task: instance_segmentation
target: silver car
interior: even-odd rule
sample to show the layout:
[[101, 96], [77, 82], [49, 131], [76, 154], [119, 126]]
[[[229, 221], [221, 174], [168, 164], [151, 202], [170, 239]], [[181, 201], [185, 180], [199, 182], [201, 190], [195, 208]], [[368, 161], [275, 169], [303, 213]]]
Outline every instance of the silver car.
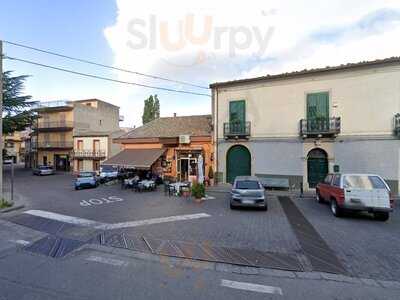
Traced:
[[260, 181], [257, 177], [247, 176], [240, 176], [236, 177], [232, 187], [230, 203], [230, 208], [233, 209], [237, 207], [253, 207], [262, 209], [267, 211], [268, 207], [266, 200], [265, 193], [263, 186]]
[[33, 174], [36, 175], [40, 175], [38, 176], [45, 175], [51, 175], [55, 174], [53, 167], [49, 166], [39, 166], [33, 170]]

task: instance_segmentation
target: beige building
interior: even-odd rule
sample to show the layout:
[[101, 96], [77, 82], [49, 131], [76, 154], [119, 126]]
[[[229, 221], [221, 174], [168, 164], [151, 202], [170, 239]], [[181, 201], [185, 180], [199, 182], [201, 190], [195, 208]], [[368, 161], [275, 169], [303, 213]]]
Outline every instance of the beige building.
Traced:
[[69, 101], [63, 101], [41, 102], [36, 109], [38, 113], [38, 118], [37, 122], [34, 126], [34, 132], [31, 136], [31, 149], [33, 153], [33, 165], [53, 165], [57, 170], [68, 171], [72, 169], [72, 156], [74, 145], [74, 136], [77, 136], [94, 131], [104, 133], [114, 132], [119, 130], [119, 107], [97, 99], [87, 99], [89, 100]]
[[388, 59], [274, 75], [268, 75], [263, 77], [211, 84], [213, 99], [212, 107], [216, 156], [215, 162], [219, 181], [232, 182], [234, 176], [248, 174], [256, 175], [269, 182], [299, 188], [301, 184], [306, 189], [312, 188], [330, 171], [362, 173], [376, 173], [382, 175], [396, 193], [399, 189], [400, 165], [399, 147], [400, 109], [400, 58]]
[[100, 164], [105, 160], [115, 155], [121, 151], [122, 147], [120, 144], [113, 143], [113, 139], [117, 138], [126, 132], [122, 130], [117, 130], [117, 131], [108, 133], [106, 132], [91, 132], [81, 133], [75, 136], [74, 137], [73, 164], [73, 168], [74, 172], [87, 171], [100, 171]]
[[25, 140], [29, 133], [28, 131], [19, 131], [5, 135], [3, 135], [4, 147], [7, 157], [13, 160], [14, 163], [22, 163], [24, 162], [25, 154]]

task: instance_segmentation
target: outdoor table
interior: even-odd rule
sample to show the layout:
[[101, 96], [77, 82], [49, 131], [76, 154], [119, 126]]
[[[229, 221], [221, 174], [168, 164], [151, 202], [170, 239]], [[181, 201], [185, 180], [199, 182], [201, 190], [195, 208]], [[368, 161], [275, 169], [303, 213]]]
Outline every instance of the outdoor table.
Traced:
[[190, 183], [188, 182], [177, 182], [175, 183], [171, 183], [169, 186], [174, 188], [176, 194], [179, 194], [181, 192], [182, 188], [182, 187], [186, 187], [188, 188], [190, 187]]
[[155, 186], [155, 181], [151, 180], [143, 180], [138, 183], [143, 186], [145, 189], [149, 190], [154, 189], [156, 185]]

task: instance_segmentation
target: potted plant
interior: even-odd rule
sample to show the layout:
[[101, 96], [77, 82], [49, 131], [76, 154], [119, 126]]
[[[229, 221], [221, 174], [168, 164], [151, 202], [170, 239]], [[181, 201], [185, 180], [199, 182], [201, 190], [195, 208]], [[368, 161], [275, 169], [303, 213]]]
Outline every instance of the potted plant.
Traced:
[[200, 202], [203, 200], [201, 199], [205, 197], [205, 188], [204, 184], [199, 183], [197, 181], [193, 182], [191, 190], [193, 198], [194, 197], [196, 201], [196, 202]]

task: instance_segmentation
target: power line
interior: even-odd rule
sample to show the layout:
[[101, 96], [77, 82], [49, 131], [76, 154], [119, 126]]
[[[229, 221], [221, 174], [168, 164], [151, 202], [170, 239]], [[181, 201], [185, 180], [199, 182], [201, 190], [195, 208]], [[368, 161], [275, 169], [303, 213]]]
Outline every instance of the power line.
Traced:
[[65, 72], [86, 77], [99, 79], [107, 81], [115, 82], [125, 84], [133, 85], [148, 88], [155, 89], [172, 92], [187, 94], [202, 96], [212, 97], [208, 94], [194, 92], [178, 90], [164, 87], [154, 86], [143, 84], [138, 83], [119, 80], [114, 79], [100, 76], [86, 73], [79, 72], [63, 68], [53, 66], [32, 61], [14, 57], [3, 55], [3, 58], [13, 60], [30, 64], [56, 70]]
[[181, 84], [190, 86], [203, 89], [208, 89], [210, 88], [190, 83], [182, 81], [175, 80], [159, 76], [144, 73], [130, 70], [118, 67], [115, 67], [92, 61], [84, 59], [74, 57], [58, 53], [51, 51], [38, 48], [22, 44], [4, 40], [2, 42], [12, 45], [44, 53], [72, 60], [89, 64], [106, 68], [119, 71], [138, 75], [148, 77], [154, 79], [166, 81]]

